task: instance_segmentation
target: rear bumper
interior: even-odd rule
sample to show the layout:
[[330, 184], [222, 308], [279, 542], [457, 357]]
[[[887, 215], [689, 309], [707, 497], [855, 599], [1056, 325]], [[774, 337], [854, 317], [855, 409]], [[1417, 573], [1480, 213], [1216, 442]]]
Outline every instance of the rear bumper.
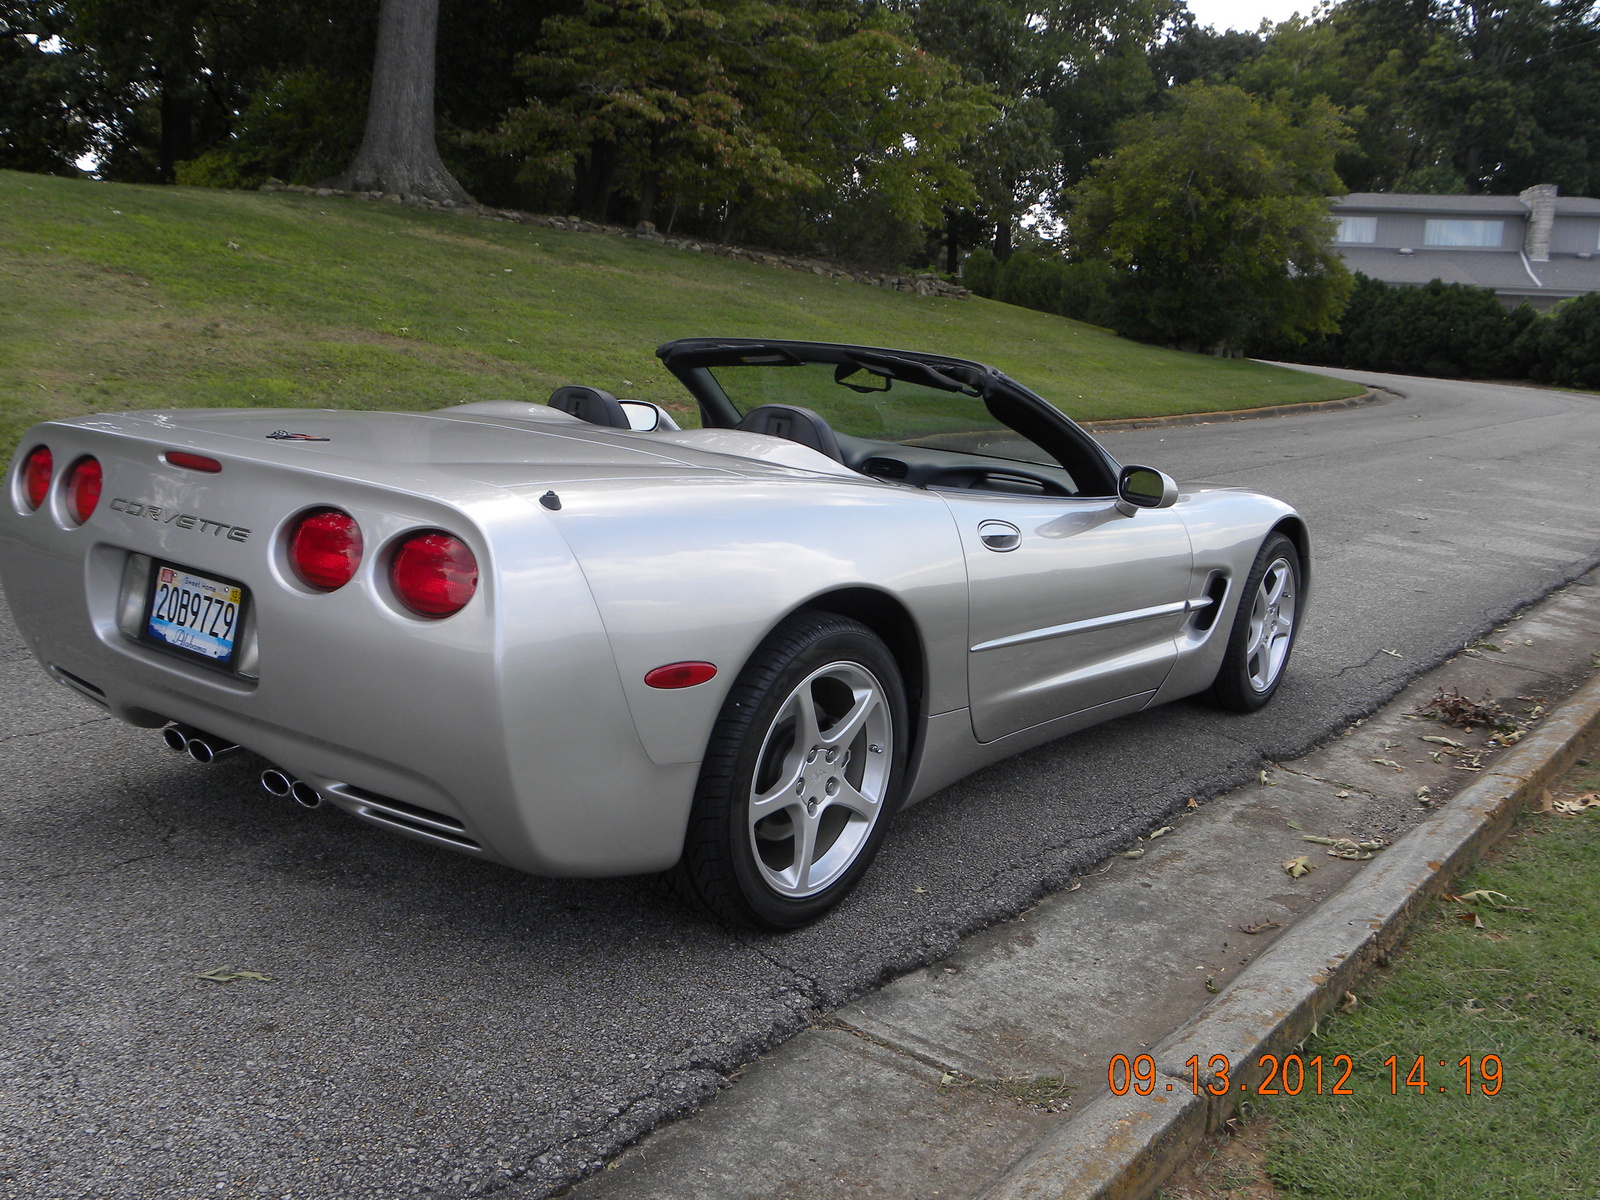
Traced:
[[[257, 519], [246, 543], [187, 536], [101, 505], [86, 525], [68, 529], [44, 512], [0, 511], [0, 580], [27, 645], [52, 676], [125, 721], [149, 728], [176, 720], [240, 745], [312, 785], [346, 811], [396, 832], [531, 872], [552, 875], [618, 875], [663, 870], [679, 857], [699, 763], [656, 765], [640, 743], [593, 600], [566, 545], [520, 497], [502, 496], [480, 511], [397, 494], [371, 495], [353, 487], [328, 501], [353, 512], [374, 549], [398, 530], [437, 525], [460, 532], [478, 556], [484, 582], [465, 610], [441, 622], [415, 618], [385, 598], [376, 548], [353, 581], [335, 593], [315, 594], [283, 576], [277, 546], [283, 526], [306, 502], [285, 503], [277, 526]], [[149, 555], [244, 583], [250, 590], [249, 635], [258, 641], [251, 677], [228, 674], [138, 641], [127, 633], [133, 555]], [[115, 462], [97, 445], [113, 487]]]

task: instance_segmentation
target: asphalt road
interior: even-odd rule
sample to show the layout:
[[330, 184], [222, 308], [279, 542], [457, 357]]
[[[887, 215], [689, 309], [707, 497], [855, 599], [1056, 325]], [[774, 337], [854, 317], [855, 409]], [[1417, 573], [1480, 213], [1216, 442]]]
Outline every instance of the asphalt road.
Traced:
[[[201, 769], [44, 679], [7, 620], [0, 621], [0, 1196], [37, 1198], [461, 1196], [506, 1188], [529, 1200], [586, 1173], [645, 1128], [706, 1098], [736, 1066], [800, 1028], [811, 1015], [949, 950], [962, 935], [1019, 910], [1186, 802], [1242, 782], [1265, 758], [1291, 759], [1504, 617], [1600, 561], [1599, 396], [1355, 374], [1405, 393], [1391, 403], [1309, 416], [1122, 433], [1106, 439], [1115, 454], [1188, 479], [1247, 485], [1287, 498], [1310, 518], [1314, 542], [1313, 606], [1282, 692], [1265, 712], [1240, 718], [1185, 702], [1086, 732], [980, 773], [897, 819], [884, 851], [859, 893], [819, 926], [783, 937], [733, 935], [686, 916], [643, 881], [542, 881], [396, 839], [332, 811], [305, 812], [262, 795], [253, 783], [260, 764], [237, 755]], [[220, 985], [196, 977], [221, 966], [270, 976]]]

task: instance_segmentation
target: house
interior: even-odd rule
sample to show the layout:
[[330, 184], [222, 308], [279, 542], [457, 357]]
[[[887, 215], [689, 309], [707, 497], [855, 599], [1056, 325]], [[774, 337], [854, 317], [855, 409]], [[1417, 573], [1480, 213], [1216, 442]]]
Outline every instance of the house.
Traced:
[[1525, 302], [1544, 312], [1562, 300], [1600, 290], [1600, 199], [1560, 196], [1555, 184], [1531, 187], [1517, 196], [1490, 196], [1353, 193], [1333, 201], [1333, 216], [1338, 225], [1333, 246], [1350, 269], [1393, 285], [1421, 285], [1435, 279], [1493, 289], [1509, 309]]

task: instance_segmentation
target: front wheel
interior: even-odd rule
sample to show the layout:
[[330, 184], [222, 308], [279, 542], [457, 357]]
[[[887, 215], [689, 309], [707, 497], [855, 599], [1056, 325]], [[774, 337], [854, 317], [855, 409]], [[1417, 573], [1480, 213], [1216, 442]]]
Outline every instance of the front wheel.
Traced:
[[671, 877], [678, 893], [725, 921], [789, 930], [814, 920], [845, 896], [864, 874], [883, 837], [899, 791], [907, 741], [907, 713], [902, 681], [894, 659], [881, 640], [862, 624], [830, 613], [802, 612], [780, 626], [758, 648], [730, 692], [708, 745], [681, 861]]
[[1295, 545], [1287, 536], [1275, 533], [1264, 541], [1246, 581], [1219, 672], [1208, 695], [1221, 707], [1241, 712], [1257, 711], [1268, 702], [1280, 684], [1297, 631], [1301, 592], [1301, 561]]

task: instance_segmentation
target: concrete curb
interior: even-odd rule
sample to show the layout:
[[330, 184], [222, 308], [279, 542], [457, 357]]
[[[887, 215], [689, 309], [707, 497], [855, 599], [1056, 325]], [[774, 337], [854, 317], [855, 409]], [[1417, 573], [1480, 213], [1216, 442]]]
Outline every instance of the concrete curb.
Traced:
[[1335, 400], [1271, 406], [1259, 408], [1157, 417], [1141, 417], [1080, 422], [1079, 426], [1093, 433], [1111, 433], [1126, 430], [1198, 425], [1264, 418], [1300, 415], [1358, 407], [1387, 401], [1396, 397], [1394, 393], [1370, 387], [1362, 395]]
[[[1520, 807], [1570, 767], [1586, 741], [1600, 731], [1600, 677], [1596, 677], [1431, 819], [1380, 855], [1342, 889], [1289, 929], [1276, 945], [1242, 973], [1205, 1010], [1150, 1050], [1157, 1072], [1156, 1091], [1148, 1097], [1107, 1095], [1093, 1102], [1050, 1134], [1000, 1182], [982, 1194], [982, 1200], [1134, 1200], [1145, 1197], [1230, 1116], [1242, 1088], [1253, 1089], [1261, 1078], [1260, 1055], [1289, 1053], [1370, 969], [1385, 962], [1421, 906], [1477, 860], [1507, 830]], [[1199, 1095], [1193, 1095], [1191, 1056], [1206, 1064], [1223, 1054], [1231, 1065], [1225, 1095], [1210, 1094], [1223, 1080], [1202, 1068]]]

